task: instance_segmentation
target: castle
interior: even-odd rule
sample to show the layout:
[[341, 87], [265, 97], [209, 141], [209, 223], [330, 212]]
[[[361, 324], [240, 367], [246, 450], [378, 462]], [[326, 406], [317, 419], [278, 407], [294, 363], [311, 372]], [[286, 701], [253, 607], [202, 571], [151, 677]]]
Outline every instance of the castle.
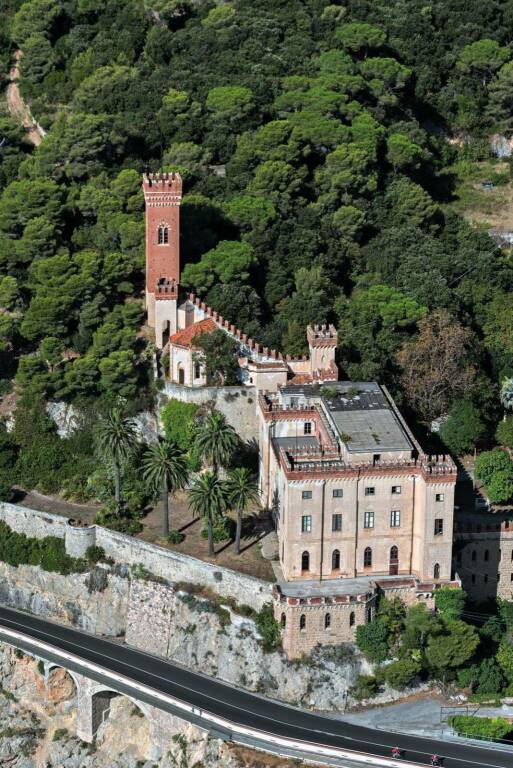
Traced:
[[262, 391], [275, 391], [295, 376], [300, 380], [335, 381], [339, 378], [335, 359], [337, 336], [334, 327], [308, 328], [307, 333], [310, 355], [296, 358], [283, 355], [256, 342], [194, 295], [180, 291], [180, 207], [182, 196], [182, 180], [179, 173], [171, 174], [151, 174], [143, 176], [143, 186], [146, 208], [146, 305], [149, 325], [155, 330], [156, 348], [169, 350], [169, 381], [192, 387], [204, 386], [206, 382], [205, 372], [194, 353], [197, 349], [194, 342], [198, 335], [222, 329], [238, 342], [240, 350], [239, 360], [241, 381]]
[[146, 205], [146, 303], [149, 325], [154, 328], [157, 348], [169, 351], [169, 380], [186, 388], [206, 385], [205, 373], [195, 354], [195, 337], [221, 329], [238, 342], [241, 383], [254, 388], [259, 429], [260, 485], [262, 503], [272, 510], [277, 530], [279, 560], [274, 591], [274, 612], [282, 627], [284, 647], [290, 657], [298, 657], [319, 644], [333, 644], [353, 640], [357, 626], [373, 619], [378, 595], [398, 596], [408, 603], [420, 601], [432, 606], [434, 591], [444, 584], [460, 584], [452, 579], [453, 516], [456, 467], [450, 458], [425, 456], [385, 388], [374, 382], [340, 382], [335, 357], [338, 338], [334, 326], [307, 327], [309, 355], [301, 358], [286, 357], [255, 342], [193, 294], [181, 293], [179, 228], [182, 185], [180, 175], [152, 174], [142, 178]]

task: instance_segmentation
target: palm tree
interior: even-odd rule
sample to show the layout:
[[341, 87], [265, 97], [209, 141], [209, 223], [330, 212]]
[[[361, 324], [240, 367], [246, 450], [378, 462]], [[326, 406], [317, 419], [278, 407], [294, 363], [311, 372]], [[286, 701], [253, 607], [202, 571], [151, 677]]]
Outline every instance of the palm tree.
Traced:
[[169, 493], [173, 494], [178, 490], [184, 488], [188, 480], [189, 473], [185, 455], [173, 441], [161, 441], [150, 446], [143, 457], [143, 478], [156, 490], [160, 489], [162, 493], [163, 509], [163, 534], [167, 537], [169, 533]]
[[135, 420], [125, 416], [121, 408], [116, 406], [104, 417], [99, 422], [96, 429], [96, 441], [99, 451], [105, 456], [112, 460], [114, 467], [116, 513], [119, 516], [121, 509], [121, 465], [133, 451], [138, 441]]
[[242, 526], [242, 519], [244, 512], [250, 504], [256, 504], [259, 500], [258, 489], [254, 477], [248, 469], [244, 467], [240, 467], [235, 469], [231, 472], [226, 484], [228, 498], [231, 505], [237, 509], [237, 521], [235, 543], [235, 551], [238, 556], [240, 553], [240, 545]]
[[502, 383], [500, 396], [501, 402], [505, 410], [513, 410], [513, 377], [509, 377], [504, 379]]
[[226, 420], [225, 416], [218, 411], [214, 411], [201, 420], [196, 430], [195, 441], [196, 445], [203, 460], [209, 463], [212, 467], [213, 474], [217, 477], [219, 466], [227, 464], [238, 444], [239, 439], [234, 429]]
[[213, 472], [205, 472], [196, 479], [189, 490], [189, 499], [190, 505], [194, 513], [207, 519], [208, 527], [208, 550], [209, 556], [215, 555], [213, 541], [213, 522], [226, 511], [227, 503], [227, 498], [225, 486]]

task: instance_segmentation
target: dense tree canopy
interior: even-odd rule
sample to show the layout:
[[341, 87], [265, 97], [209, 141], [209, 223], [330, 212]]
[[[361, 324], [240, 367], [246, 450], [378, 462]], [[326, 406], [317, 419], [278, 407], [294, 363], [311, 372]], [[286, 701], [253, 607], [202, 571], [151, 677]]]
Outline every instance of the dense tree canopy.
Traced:
[[[305, 323], [332, 321], [340, 327], [338, 357], [343, 376], [384, 380], [424, 421], [446, 414], [462, 394], [490, 420], [498, 419], [498, 383], [513, 373], [510, 297], [513, 269], [487, 235], [476, 231], [448, 207], [451, 191], [445, 168], [467, 150], [446, 140], [451, 134], [477, 140], [511, 124], [513, 68], [508, 29], [513, 21], [511, 1], [480, 2], [401, 0], [392, 5], [381, 0], [287, 0], [239, 0], [220, 6], [190, 2], [9, 0], [3, 4], [6, 23], [0, 34], [0, 82], [3, 86], [14, 49], [21, 47], [21, 92], [49, 134], [34, 152], [11, 117], [0, 119], [0, 362], [4, 375], [47, 397], [132, 397], [149, 383], [147, 344], [137, 333], [141, 321], [144, 233], [140, 173], [144, 170], [179, 169], [185, 181], [182, 221], [183, 282], [264, 345], [293, 354], [305, 353]], [[453, 330], [464, 348], [438, 394], [428, 397], [429, 380], [438, 372], [427, 354], [431, 339], [447, 360], [454, 349], [445, 339]], [[50, 337], [57, 340], [50, 367], [41, 345]], [[410, 387], [410, 368], [419, 365], [422, 376], [416, 392]]]

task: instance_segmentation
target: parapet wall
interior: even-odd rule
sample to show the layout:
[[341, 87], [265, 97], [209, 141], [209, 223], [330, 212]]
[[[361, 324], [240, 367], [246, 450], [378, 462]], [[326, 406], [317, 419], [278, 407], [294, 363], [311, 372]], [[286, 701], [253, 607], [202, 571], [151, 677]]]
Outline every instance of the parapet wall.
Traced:
[[263, 580], [205, 562], [195, 558], [145, 542], [139, 539], [95, 525], [82, 528], [71, 526], [65, 518], [12, 504], [0, 502], [0, 519], [6, 522], [13, 530], [35, 538], [43, 538], [47, 536], [57, 536], [64, 539], [68, 553], [76, 557], [83, 555], [87, 547], [94, 544], [103, 548], [107, 556], [112, 558], [117, 562], [136, 566], [141, 565], [151, 573], [170, 582], [184, 582], [201, 585], [226, 598], [231, 598], [240, 603], [245, 603], [258, 610], [272, 599], [272, 584]]

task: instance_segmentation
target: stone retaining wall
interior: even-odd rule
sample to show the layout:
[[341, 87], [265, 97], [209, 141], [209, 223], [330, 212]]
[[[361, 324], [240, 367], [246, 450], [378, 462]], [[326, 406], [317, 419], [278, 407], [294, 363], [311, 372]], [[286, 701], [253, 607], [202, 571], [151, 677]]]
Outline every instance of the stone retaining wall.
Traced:
[[166, 382], [162, 393], [168, 398], [176, 399], [185, 402], [200, 405], [211, 403], [215, 409], [224, 414], [227, 420], [236, 430], [244, 442], [251, 443], [256, 443], [258, 439], [257, 402], [257, 395], [255, 387], [247, 386], [203, 387], [194, 388]]
[[185, 582], [205, 586], [224, 598], [231, 598], [240, 603], [245, 603], [257, 610], [272, 599], [272, 585], [260, 579], [202, 561], [196, 558], [145, 542], [139, 539], [95, 525], [88, 527], [74, 527], [63, 517], [7, 503], [0, 503], [0, 519], [5, 521], [12, 529], [31, 537], [40, 538], [52, 535], [64, 538], [67, 552], [76, 557], [83, 556], [88, 546], [94, 545], [101, 546], [107, 555], [117, 562], [136, 566], [141, 565], [149, 572], [170, 582]]

